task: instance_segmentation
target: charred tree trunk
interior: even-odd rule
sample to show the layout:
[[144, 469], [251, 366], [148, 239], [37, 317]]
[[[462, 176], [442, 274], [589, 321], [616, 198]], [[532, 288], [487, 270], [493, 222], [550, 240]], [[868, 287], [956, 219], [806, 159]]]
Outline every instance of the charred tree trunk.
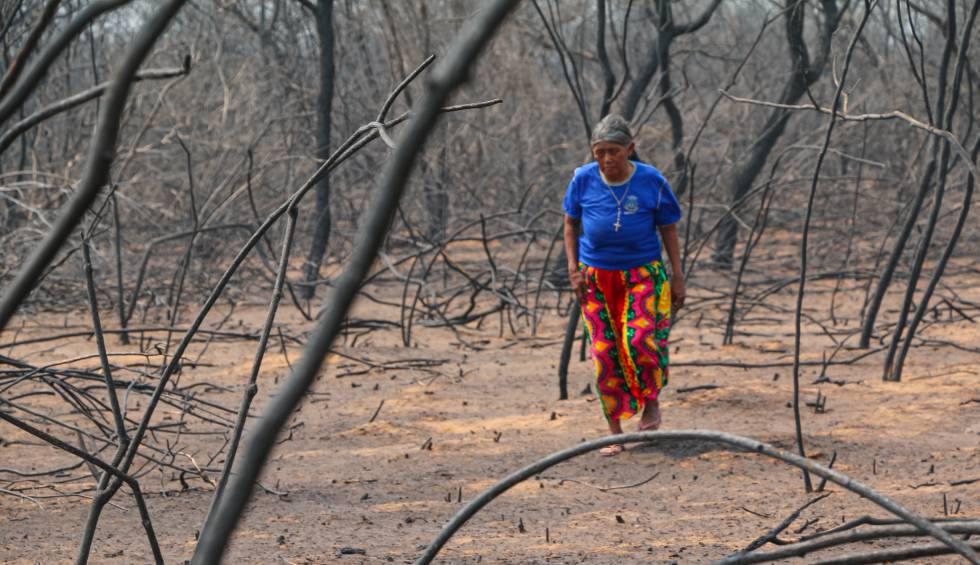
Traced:
[[[332, 114], [331, 109], [333, 98], [335, 73], [334, 62], [334, 41], [333, 0], [318, 0], [316, 7], [316, 25], [320, 46], [320, 75], [319, 94], [317, 100], [317, 148], [316, 155], [319, 160], [324, 160], [330, 156], [330, 137], [332, 126]], [[304, 290], [305, 299], [310, 299], [314, 296], [316, 287], [313, 283], [319, 278], [320, 269], [328, 244], [332, 224], [330, 210], [330, 191], [329, 176], [325, 174], [316, 186], [316, 220], [314, 233], [306, 263], [305, 279], [308, 284]]]
[[[912, 231], [916, 224], [927, 194], [938, 171], [938, 177], [943, 184], [945, 180], [949, 146], [938, 139], [933, 139], [931, 159], [927, 166], [918, 191], [903, 225], [902, 232], [896, 240], [867, 309], [863, 324], [859, 347], [868, 349], [879, 311]], [[924, 74], [922, 80], [923, 98], [931, 124], [941, 126], [945, 104], [949, 67], [954, 50], [955, 19], [950, 19], [945, 30], [946, 41], [938, 74], [935, 108], [929, 107], [929, 95]], [[940, 153], [942, 146], [944, 158], [941, 164], [936, 166]], [[917, 274], [909, 283], [913, 290], [918, 278]], [[904, 329], [906, 313], [902, 318], [899, 327], [900, 331]], [[886, 377], [891, 371], [889, 360], [884, 370]]]
[[[908, 315], [913, 306], [914, 296], [939, 218], [948, 177], [951, 147], [948, 141], [943, 143], [939, 172], [939, 182], [935, 188], [932, 208], [915, 257], [899, 318], [886, 357], [883, 378], [889, 381], [900, 381], [905, 354], [926, 309], [939, 277], [942, 277], [942, 266], [937, 271], [938, 275], [928, 286], [915, 313], [913, 321], [909, 326], [902, 355], [903, 360], [897, 368], [894, 363], [896, 353], [908, 320]], [[955, 116], [959, 103], [959, 96], [973, 25], [980, 7], [980, 0], [975, 0], [959, 42], [959, 51], [950, 92], [949, 108], [937, 107], [936, 118], [943, 119], [942, 125], [948, 132], [953, 130]], [[947, 4], [947, 47], [954, 41], [956, 28], [956, 6], [954, 0], [949, 0]], [[945, 253], [941, 265], [949, 258]], [[940, 105], [944, 98], [941, 94], [938, 98]], [[945, 90], [945, 80], [940, 84]]]
[[[434, 165], [425, 160], [420, 160], [420, 176], [427, 180], [422, 183], [427, 216], [426, 234], [430, 241], [441, 242], [446, 239], [448, 224], [450, 199], [449, 156], [448, 149], [451, 139], [448, 126], [443, 125], [437, 128], [437, 135], [441, 138], [440, 149]], [[421, 24], [423, 55], [427, 56], [434, 52], [429, 24], [430, 16], [425, 1], [418, 1], [417, 12]], [[466, 12], [459, 2], [450, 2], [444, 8], [451, 20], [458, 22], [461, 14]], [[458, 23], [455, 27], [455, 32], [459, 31]]]

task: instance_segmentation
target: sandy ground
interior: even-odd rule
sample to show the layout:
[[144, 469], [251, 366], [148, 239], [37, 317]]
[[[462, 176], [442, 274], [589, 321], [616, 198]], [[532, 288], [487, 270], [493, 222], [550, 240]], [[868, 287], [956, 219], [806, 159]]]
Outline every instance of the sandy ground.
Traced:
[[[556, 373], [563, 321], [551, 315], [533, 337], [497, 338], [496, 319], [463, 335], [482, 350], [463, 348], [449, 331], [417, 328], [417, 347], [401, 349], [398, 330], [377, 330], [337, 348], [339, 352], [380, 361], [411, 358], [445, 360], [431, 370], [391, 369], [340, 377], [363, 366], [334, 355], [293, 422], [292, 439], [279, 445], [260, 482], [281, 495], [257, 491], [229, 549], [227, 563], [412, 563], [460, 506], [510, 472], [561, 448], [605, 434], [600, 408], [591, 396], [579, 394], [591, 379], [591, 361], [572, 360], [571, 399], [559, 402]], [[808, 500], [799, 470], [773, 460], [703, 442], [671, 442], [633, 447], [614, 459], [588, 454], [552, 468], [502, 495], [466, 524], [439, 555], [442, 563], [700, 563], [723, 557], [765, 533]], [[972, 352], [922, 345], [915, 350], [900, 384], [881, 382], [882, 353], [849, 365], [831, 365], [825, 373], [833, 382], [813, 385], [821, 367], [803, 368], [803, 400], [827, 396], [825, 412], [804, 408], [803, 425], [808, 455], [824, 464], [837, 452], [835, 468], [931, 518], [948, 514], [980, 517], [980, 481], [953, 486], [950, 482], [980, 477], [980, 358]], [[672, 381], [663, 396], [665, 429], [704, 428], [748, 436], [788, 450], [795, 450], [791, 399], [792, 320], [771, 312], [744, 327], [734, 346], [722, 346], [721, 311], [705, 307], [681, 320], [673, 332]], [[72, 563], [90, 502], [82, 497], [40, 498], [33, 502], [0, 494], [0, 563]], [[213, 488], [192, 476], [185, 491], [171, 472], [152, 472], [141, 481], [167, 563], [180, 563], [190, 558]], [[102, 517], [92, 555], [92, 563], [147, 563], [151, 559], [132, 499], [121, 493]], [[254, 341], [214, 341], [204, 359], [211, 365], [185, 369], [180, 386], [206, 381], [229, 388], [229, 392], [209, 392], [209, 400], [237, 406], [255, 347]], [[831, 496], [806, 509], [783, 536], [790, 539], [868, 514], [885, 517], [886, 512], [840, 487], [828, 485]], [[74, 463], [71, 457], [49, 448], [23, 444], [27, 436], [7, 424], [0, 425], [0, 467], [30, 471]], [[17, 348], [11, 354], [40, 364], [96, 351], [93, 342], [80, 340]], [[976, 323], [932, 325], [925, 335], [975, 348], [980, 336]], [[287, 358], [273, 346], [262, 370], [258, 408], [288, 371]], [[202, 466], [224, 440], [213, 436], [184, 436], [185, 451]], [[833, 342], [811, 323], [804, 341], [804, 360], [820, 360]], [[262, 307], [237, 310], [228, 325], [253, 332], [262, 323]], [[311, 327], [286, 306], [280, 320], [285, 334], [299, 335]], [[73, 470], [61, 492], [77, 492], [93, 485], [84, 468]], [[25, 327], [19, 337], [65, 330], [49, 326], [62, 320], [52, 315], [43, 325]], [[914, 542], [861, 543], [820, 557]], [[771, 363], [784, 366], [739, 368], [701, 365], [711, 362]], [[358, 309], [376, 319], [392, 314], [364, 302]], [[0, 487], [25, 484], [6, 472]], [[842, 361], [863, 353], [844, 348], [835, 357]], [[302, 349], [291, 343], [287, 357], [295, 364]], [[919, 563], [961, 562], [948, 557], [915, 561]], [[115, 351], [127, 351], [114, 337], [108, 346]], [[80, 314], [65, 319], [69, 325], [84, 322]], [[175, 409], [165, 409], [160, 417], [179, 417]], [[680, 392], [702, 384], [719, 388]], [[599, 487], [633, 485], [641, 486], [603, 491]], [[23, 494], [53, 495], [49, 488]], [[791, 295], [773, 298], [791, 306]], [[836, 329], [853, 332], [854, 322]], [[98, 367], [92, 359], [78, 366]], [[344, 548], [364, 551], [342, 555]]]

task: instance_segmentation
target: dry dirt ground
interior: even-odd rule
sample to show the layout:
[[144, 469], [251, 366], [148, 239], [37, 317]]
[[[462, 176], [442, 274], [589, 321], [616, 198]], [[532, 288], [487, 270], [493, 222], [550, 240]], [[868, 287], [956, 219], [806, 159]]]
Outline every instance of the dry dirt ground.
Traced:
[[[416, 327], [417, 347], [401, 349], [398, 330], [378, 330], [337, 347], [339, 352], [380, 361], [411, 358], [445, 360], [430, 370], [397, 369], [342, 376], [363, 366], [334, 355], [293, 421], [292, 439], [279, 445], [260, 482], [281, 496], [258, 489], [228, 551], [227, 563], [412, 563], [458, 508], [508, 473], [555, 451], [604, 434], [605, 426], [595, 399], [579, 392], [590, 382], [591, 361], [572, 360], [570, 400], [559, 402], [556, 372], [563, 322], [552, 314], [534, 336], [498, 337], [495, 319], [462, 335], [480, 350], [462, 347], [450, 331]], [[728, 555], [762, 535], [807, 501], [800, 471], [776, 461], [706, 443], [671, 443], [632, 447], [614, 459], [591, 453], [551, 468], [495, 500], [460, 530], [436, 560], [442, 563], [702, 563]], [[837, 452], [835, 468], [931, 518], [950, 515], [980, 518], [980, 482], [950, 484], [980, 476], [980, 355], [959, 348], [919, 345], [912, 354], [902, 383], [883, 383], [880, 352], [854, 363], [828, 366], [825, 375], [835, 382], [812, 384], [822, 369], [813, 365], [803, 368], [803, 400], [826, 396], [825, 412], [804, 408], [803, 425], [808, 455], [825, 464]], [[711, 294], [693, 287], [692, 310], [674, 327], [671, 383], [663, 396], [665, 429], [696, 428], [722, 430], [795, 450], [791, 399], [792, 319], [786, 314], [761, 313], [730, 346], [722, 346], [721, 310], [706, 304]], [[0, 494], [0, 563], [72, 563], [90, 501], [78, 496], [24, 500]], [[181, 563], [190, 557], [213, 489], [192, 476], [185, 491], [169, 472], [149, 474], [142, 483], [167, 563]], [[148, 563], [149, 551], [132, 499], [120, 493], [102, 517], [92, 555], [92, 563]], [[185, 370], [180, 386], [207, 381], [230, 390], [210, 393], [210, 400], [237, 407], [253, 354], [254, 342], [214, 341], [203, 359], [211, 364]], [[828, 485], [831, 496], [806, 509], [784, 535], [788, 538], [818, 531], [864, 515], [887, 516], [886, 512], [840, 487]], [[24, 443], [31, 439], [7, 424], [0, 426], [0, 467], [24, 470], [51, 468], [75, 462], [54, 449]], [[38, 364], [95, 352], [94, 342], [81, 339], [1, 351]], [[924, 336], [976, 348], [980, 332], [974, 322], [930, 326]], [[274, 346], [262, 370], [258, 410], [288, 371], [286, 356]], [[57, 332], [87, 323], [82, 313], [65, 317], [51, 315], [26, 323], [18, 337]], [[807, 324], [803, 360], [818, 361], [834, 344], [815, 324]], [[187, 452], [202, 464], [224, 441], [213, 436], [184, 436]], [[264, 309], [258, 305], [236, 311], [227, 326], [252, 331], [260, 327]], [[279, 320], [285, 334], [300, 335], [311, 328], [286, 305]], [[357, 314], [372, 318], [397, 317], [396, 313], [362, 300]], [[925, 541], [860, 543], [824, 556]], [[93, 485], [81, 467], [61, 492], [77, 492]], [[824, 295], [816, 285], [808, 306], [825, 318]], [[963, 296], [979, 302], [980, 285], [967, 285]], [[849, 360], [863, 352], [844, 348], [835, 360]], [[288, 358], [294, 364], [301, 354], [300, 345], [290, 344]], [[2, 487], [28, 484], [4, 473]], [[856, 328], [853, 322], [838, 326], [837, 340]], [[955, 563], [957, 558], [919, 559], [923, 563]], [[790, 292], [770, 299], [791, 307]], [[737, 368], [711, 362], [773, 365]], [[115, 338], [109, 341], [111, 351], [127, 351]], [[51, 496], [55, 492], [40, 488], [25, 495]], [[160, 417], [178, 418], [177, 410], [163, 409]], [[858, 290], [845, 287], [844, 297], [861, 296]], [[634, 485], [640, 486], [604, 491], [598, 487]], [[364, 550], [362, 554], [341, 554], [344, 548]], [[681, 392], [703, 384], [718, 388]], [[91, 359], [78, 366], [98, 367]]]

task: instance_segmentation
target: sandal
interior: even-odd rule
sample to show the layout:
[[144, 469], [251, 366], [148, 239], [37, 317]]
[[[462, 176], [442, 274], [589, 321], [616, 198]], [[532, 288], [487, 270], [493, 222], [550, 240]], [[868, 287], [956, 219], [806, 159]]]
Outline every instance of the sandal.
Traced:
[[602, 456], [609, 457], [615, 456], [619, 454], [626, 449], [623, 444], [615, 443], [607, 446], [600, 449], [599, 452]]
[[658, 411], [656, 419], [652, 422], [646, 424], [641, 421], [638, 426], [638, 431], [658, 430], [662, 423], [662, 414]]

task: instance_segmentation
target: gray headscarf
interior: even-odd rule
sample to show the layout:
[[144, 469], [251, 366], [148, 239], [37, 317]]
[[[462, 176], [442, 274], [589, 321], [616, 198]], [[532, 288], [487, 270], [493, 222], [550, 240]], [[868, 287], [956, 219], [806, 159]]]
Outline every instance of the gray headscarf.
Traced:
[[591, 146], [604, 141], [617, 143], [625, 147], [634, 141], [627, 121], [622, 116], [615, 114], [607, 114], [601, 121], [597, 123], [592, 132], [590, 142]]

